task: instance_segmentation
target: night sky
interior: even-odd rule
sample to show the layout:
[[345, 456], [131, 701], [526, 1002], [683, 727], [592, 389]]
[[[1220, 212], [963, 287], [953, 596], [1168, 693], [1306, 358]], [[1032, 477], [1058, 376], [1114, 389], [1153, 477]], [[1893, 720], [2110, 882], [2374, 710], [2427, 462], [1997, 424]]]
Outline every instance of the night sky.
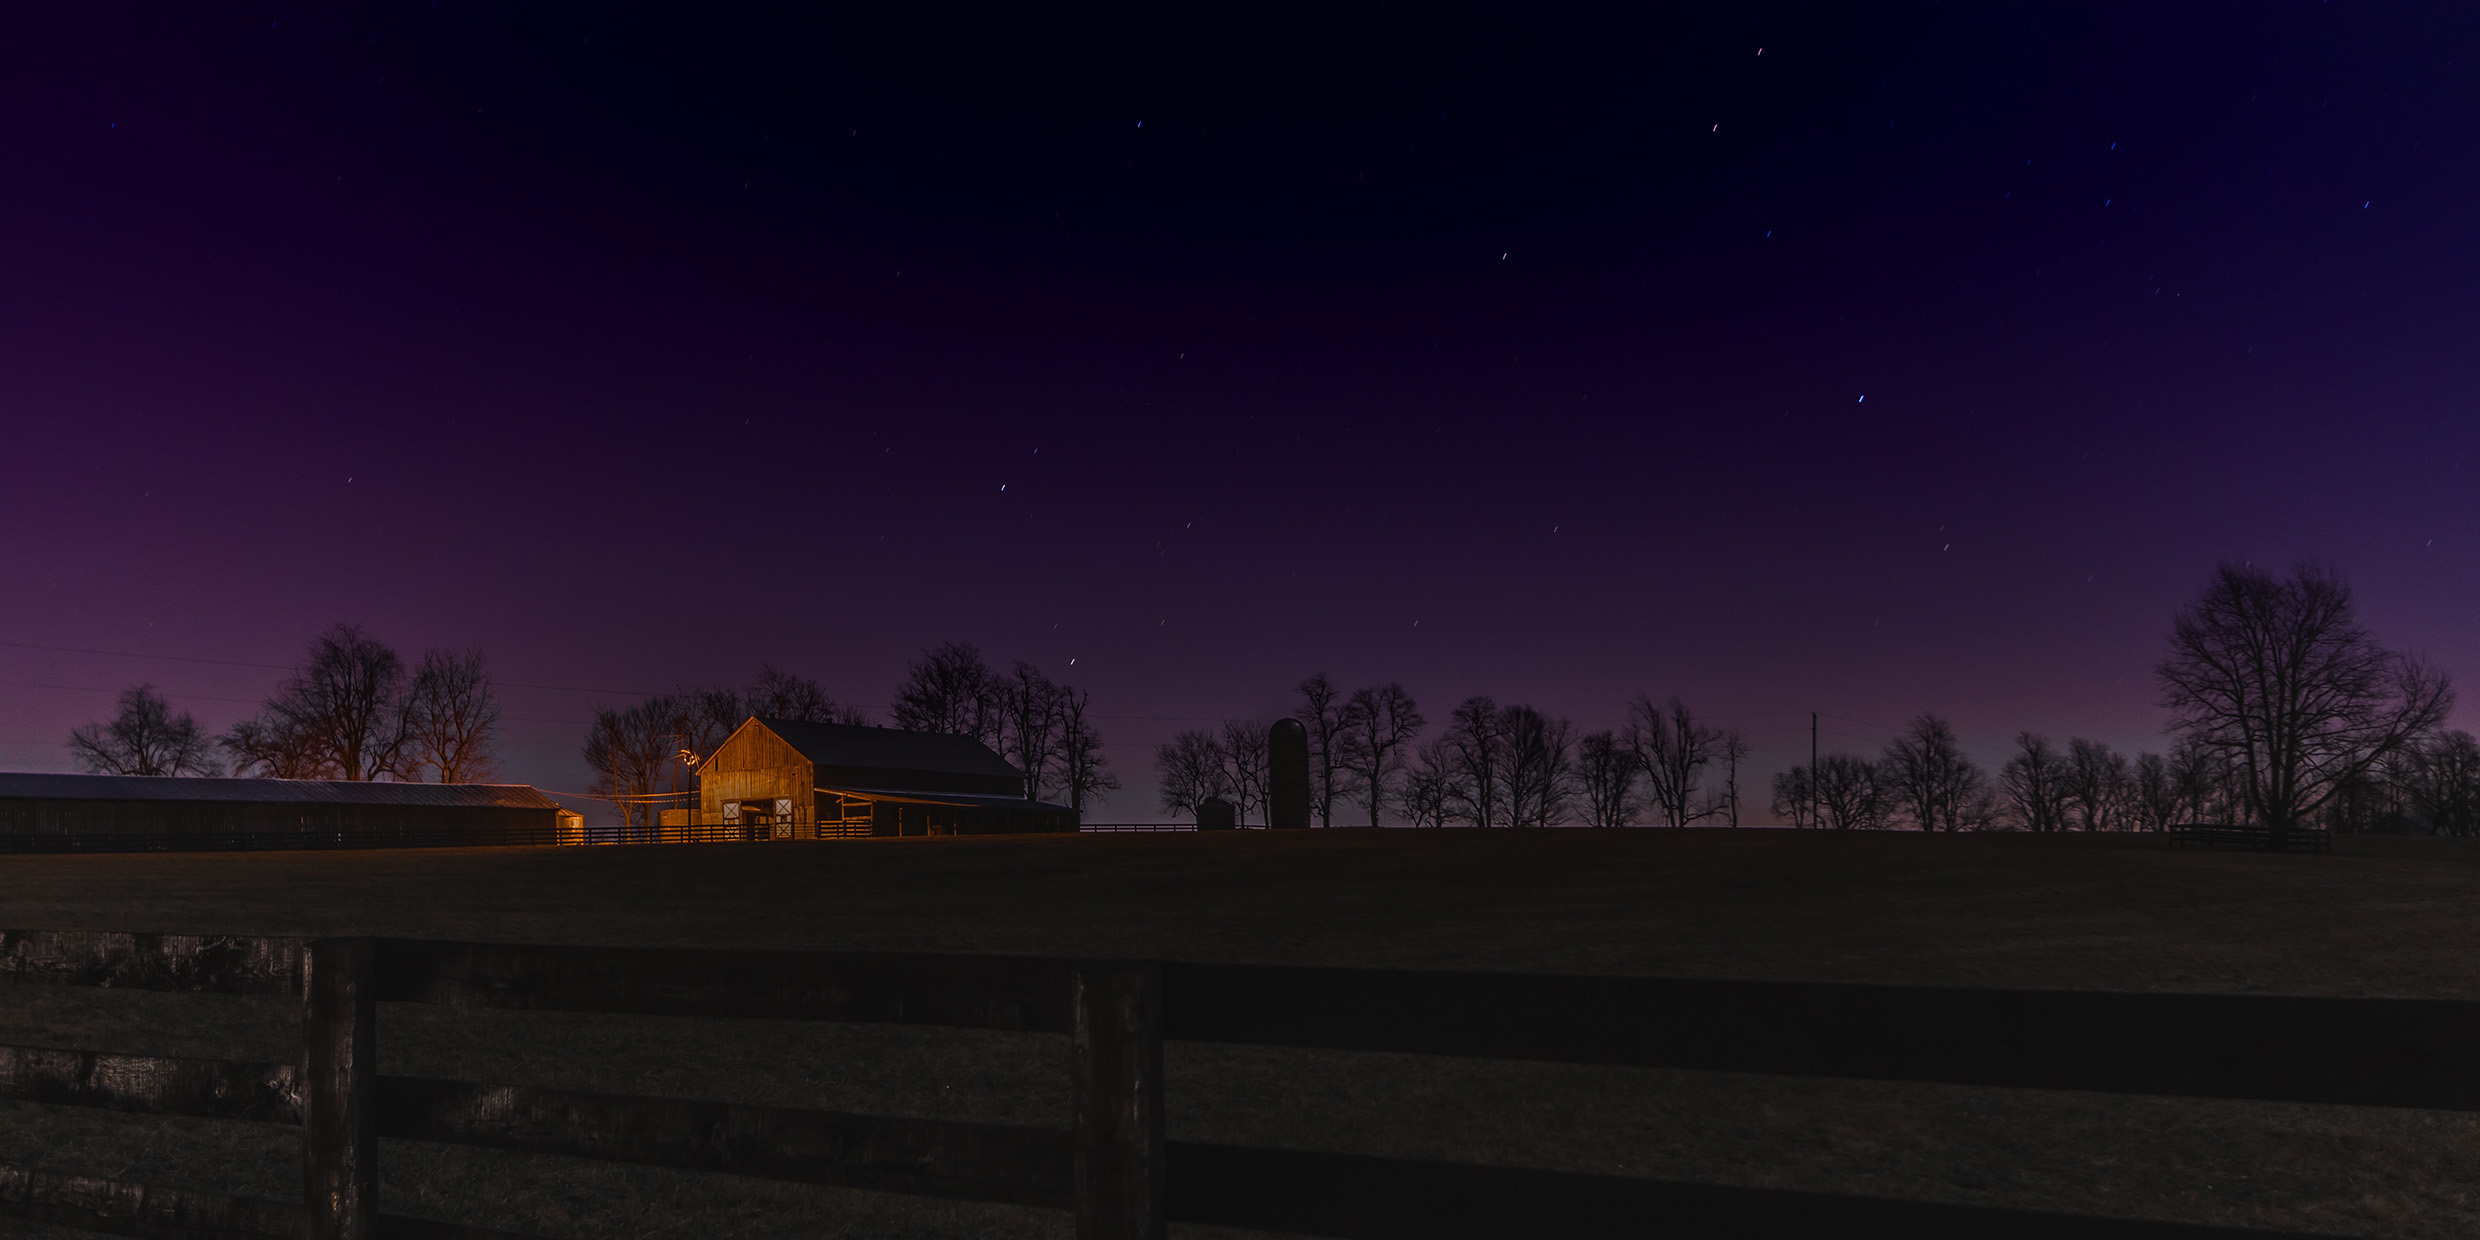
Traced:
[[2326, 4], [1613, 6], [1605, 12], [1419, 5], [970, 8], [526, 7], [447, 2], [310, 7], [16, 6], [0, 19], [0, 519], [0, 767], [66, 771], [65, 735], [147, 680], [218, 731], [251, 712], [320, 628], [355, 620], [403, 650], [481, 644], [503, 689], [503, 775], [565, 792], [589, 781], [576, 750], [593, 707], [684, 684], [744, 681], [767, 660], [876, 710], [920, 647], [955, 638], [1089, 690], [1127, 789], [1089, 818], [1154, 818], [1150, 746], [1180, 728], [1284, 713], [1301, 675], [1406, 683], [1434, 721], [1473, 692], [1607, 727], [1636, 692], [1670, 695], [1755, 735], [1756, 780], [1807, 754], [1808, 711], [1824, 712], [1825, 747], [1871, 753], [1911, 714], [1941, 712], [1993, 769], [2018, 729], [2161, 749], [2156, 664], [2174, 611], [2220, 560], [2332, 562], [2378, 635], [2479, 687], [2480, 439], [2480, 23], [2465, 6]]

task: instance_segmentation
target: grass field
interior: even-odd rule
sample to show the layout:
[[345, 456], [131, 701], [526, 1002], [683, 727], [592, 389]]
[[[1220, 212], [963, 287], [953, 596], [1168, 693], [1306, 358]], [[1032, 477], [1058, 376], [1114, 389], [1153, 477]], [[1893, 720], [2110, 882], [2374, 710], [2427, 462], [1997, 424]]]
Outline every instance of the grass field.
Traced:
[[[2480, 998], [2480, 848], [2445, 840], [2344, 840], [2333, 857], [2175, 852], [2147, 838], [1835, 836], [1778, 832], [1341, 832], [857, 840], [792, 846], [0, 858], [0, 924], [20, 927], [429, 936], [562, 943], [1026, 952], [1289, 963], [2113, 989]], [[2388, 1236], [2480, 1235], [2469, 1168], [2480, 1161], [2480, 1117], [2438, 1113], [1172, 1045], [1168, 1111], [1173, 1136]], [[939, 1117], [1065, 1125], [1068, 1063], [1064, 1038], [933, 1029], [505, 1014], [478, 1018], [383, 1007], [383, 1071]], [[1067, 1236], [1063, 1215], [389, 1143], [388, 1209], [580, 1236]], [[271, 1195], [299, 1192], [291, 1132], [10, 1104], [0, 1110], [0, 1160]], [[298, 1054], [297, 1010], [285, 1002], [23, 988], [0, 1005], [0, 1042], [285, 1060]]]

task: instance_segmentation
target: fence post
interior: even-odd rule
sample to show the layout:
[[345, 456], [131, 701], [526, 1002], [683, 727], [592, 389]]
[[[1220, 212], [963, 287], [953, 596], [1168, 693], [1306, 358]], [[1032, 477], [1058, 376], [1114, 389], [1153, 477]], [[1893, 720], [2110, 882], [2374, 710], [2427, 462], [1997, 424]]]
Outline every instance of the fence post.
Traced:
[[376, 1240], [378, 1196], [375, 1035], [376, 952], [373, 938], [321, 939], [310, 945], [304, 991], [303, 1163], [309, 1222], [307, 1240]]
[[1078, 965], [1073, 972], [1075, 1083], [1075, 1169], [1078, 1240], [1165, 1240], [1167, 1232], [1162, 1074], [1161, 967], [1158, 963], [1119, 962]]

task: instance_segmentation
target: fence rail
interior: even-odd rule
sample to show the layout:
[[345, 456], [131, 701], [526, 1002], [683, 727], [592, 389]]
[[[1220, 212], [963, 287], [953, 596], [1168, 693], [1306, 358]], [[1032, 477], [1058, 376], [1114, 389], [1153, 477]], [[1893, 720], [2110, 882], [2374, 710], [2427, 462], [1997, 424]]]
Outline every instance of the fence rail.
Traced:
[[2278, 831], [2261, 824], [2196, 824], [2172, 824], [2167, 833], [2175, 845], [2211, 848], [2239, 848], [2262, 851], [2330, 853], [2332, 849], [2332, 831], [2321, 828], [2297, 827]]
[[557, 826], [537, 827], [374, 828], [370, 829], [93, 833], [0, 832], [0, 853], [92, 853], [245, 851], [552, 846], [563, 842]]
[[261, 1240], [268, 1237], [300, 1237], [307, 1225], [308, 1213], [301, 1204], [137, 1184], [101, 1177], [66, 1175], [0, 1163], [0, 1217], [67, 1228], [138, 1236], [176, 1236], [201, 1240]]
[[[2294, 1102], [2480, 1110], [2480, 1002], [2004, 990], [1093, 961], [1033, 957], [552, 947], [434, 941], [0, 932], [0, 979], [183, 991], [297, 995], [305, 1002], [305, 1056], [300, 1066], [96, 1054], [74, 1049], [0, 1047], [0, 1096], [65, 1105], [302, 1125], [309, 1204], [264, 1202], [0, 1166], [0, 1215], [129, 1234], [478, 1240], [515, 1234], [378, 1213], [375, 1193], [381, 1136], [1073, 1211], [1082, 1240], [1159, 1240], [1169, 1219], [1341, 1237], [1784, 1236], [1864, 1232], [1920, 1236], [2271, 1237], [2294, 1234], [2027, 1210], [1165, 1140], [1161, 1067], [1165, 1039]], [[916, 1023], [1070, 1034], [1076, 1082], [1072, 1113], [1058, 1129], [969, 1123], [377, 1075], [375, 1003], [709, 1017]]]
[[0, 832], [0, 853], [100, 853], [510, 847], [582, 845], [733, 843], [868, 837], [875, 832], [868, 824], [833, 822], [814, 824], [750, 824], [701, 822], [693, 824], [602, 824], [580, 827], [473, 827], [239, 831], [45, 833], [39, 832]]

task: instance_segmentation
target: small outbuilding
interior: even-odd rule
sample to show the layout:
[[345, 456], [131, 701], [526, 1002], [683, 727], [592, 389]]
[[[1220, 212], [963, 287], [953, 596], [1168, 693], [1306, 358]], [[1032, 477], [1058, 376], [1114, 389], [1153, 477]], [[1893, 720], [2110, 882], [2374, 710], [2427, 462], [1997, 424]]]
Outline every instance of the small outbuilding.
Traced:
[[752, 716], [700, 766], [695, 838], [716, 838], [718, 827], [729, 837], [780, 840], [869, 836], [1075, 832], [1080, 824], [1077, 810], [1029, 798], [1026, 775], [978, 740], [968, 737], [867, 726], [807, 722]]
[[564, 843], [562, 828], [581, 819], [530, 786], [128, 776], [0, 772], [0, 851], [106, 851], [518, 845]]

